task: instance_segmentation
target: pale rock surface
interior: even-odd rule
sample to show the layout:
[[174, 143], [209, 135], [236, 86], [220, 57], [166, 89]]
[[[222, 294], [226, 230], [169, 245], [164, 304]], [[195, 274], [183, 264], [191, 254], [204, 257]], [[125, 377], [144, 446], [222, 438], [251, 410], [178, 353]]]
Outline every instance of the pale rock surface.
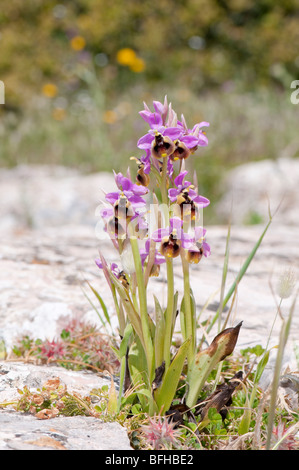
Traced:
[[[116, 422], [102, 422], [99, 418], [79, 416], [67, 417], [61, 416], [47, 420], [41, 420], [28, 413], [15, 412], [12, 405], [0, 410], [0, 450], [102, 450], [106, 451], [113, 450], [132, 450], [126, 429]], [[19, 398], [18, 390], [26, 386], [33, 392], [42, 387], [47, 380], [59, 377], [61, 384], [66, 385], [68, 392], [78, 394], [83, 397], [88, 395], [92, 389], [96, 389], [110, 384], [110, 380], [104, 377], [100, 377], [92, 372], [67, 370], [61, 367], [53, 366], [44, 367], [26, 363], [19, 363], [0, 361], [0, 403], [10, 402]]]
[[0, 411], [0, 450], [78, 450], [127, 451], [132, 449], [125, 429], [120, 426], [117, 422], [101, 422], [98, 418], [80, 416], [68, 417], [57, 417], [53, 419], [45, 420], [38, 420], [33, 416], [26, 414], [20, 416], [20, 414], [12, 411]]
[[269, 203], [271, 212], [274, 213], [277, 207], [280, 206], [279, 210], [275, 216], [275, 223], [298, 226], [299, 222], [298, 214], [299, 200], [299, 159], [283, 157], [276, 160], [263, 160], [256, 162], [252, 162], [238, 166], [227, 174], [222, 185], [223, 197], [217, 205], [217, 213], [220, 220], [227, 220], [231, 213], [232, 223], [240, 225], [246, 223], [259, 219], [264, 222], [268, 220], [268, 211]]
[[0, 174], [0, 230], [21, 230], [28, 227], [33, 228], [55, 227], [63, 225], [93, 225], [96, 208], [104, 198], [104, 192], [110, 191], [115, 185], [113, 173], [100, 173], [83, 175], [77, 170], [58, 166], [44, 165], [21, 165], [12, 169], [1, 169]]

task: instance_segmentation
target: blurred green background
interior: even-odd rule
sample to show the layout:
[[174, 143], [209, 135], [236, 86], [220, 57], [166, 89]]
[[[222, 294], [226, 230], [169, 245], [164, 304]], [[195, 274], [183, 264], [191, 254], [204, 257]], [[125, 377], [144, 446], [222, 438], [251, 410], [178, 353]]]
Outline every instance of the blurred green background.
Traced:
[[145, 100], [150, 107], [153, 99], [163, 101], [165, 93], [179, 117], [182, 112], [190, 126], [202, 120], [211, 122], [208, 130], [209, 146], [201, 149], [186, 162], [197, 171], [201, 193], [216, 201], [221, 194], [221, 180], [226, 171], [238, 164], [259, 159], [299, 156], [298, 118], [299, 106], [291, 103], [291, 82], [299, 78], [299, 0], [176, 0], [112, 0], [68, 0], [64, 1], [44, 0], [2, 0], [0, 16], [0, 78], [5, 84], [5, 105], [0, 105], [0, 167], [11, 167], [21, 163], [37, 163], [58, 164], [79, 167], [85, 172], [107, 170], [126, 171], [131, 155], [140, 156], [135, 142], [146, 132], [146, 125], [138, 114]]

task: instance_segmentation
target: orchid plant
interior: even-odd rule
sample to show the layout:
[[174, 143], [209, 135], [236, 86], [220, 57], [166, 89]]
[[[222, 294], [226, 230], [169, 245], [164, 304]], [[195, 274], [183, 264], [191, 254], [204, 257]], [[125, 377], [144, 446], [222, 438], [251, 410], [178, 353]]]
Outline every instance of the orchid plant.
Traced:
[[[202, 147], [208, 145], [208, 139], [204, 128], [209, 127], [209, 122], [200, 122], [189, 128], [183, 115], [180, 120], [165, 96], [164, 102], [154, 101], [152, 112], [146, 104], [139, 114], [148, 126], [148, 131], [136, 142], [142, 156], [130, 158], [136, 162], [136, 175], [133, 180], [129, 168], [126, 175], [114, 173], [117, 190], [105, 194], [105, 206], [101, 210], [104, 232], [108, 234], [120, 260], [121, 266], [114, 263], [109, 264], [101, 251], [96, 263], [103, 272], [113, 297], [118, 319], [118, 333], [121, 339], [117, 353], [121, 363], [120, 390], [116, 406], [120, 407], [125, 392], [129, 387], [133, 390], [143, 409], [151, 415], [155, 413], [164, 414], [169, 411], [182, 374], [185, 374], [187, 386], [186, 405], [190, 408], [195, 406], [207, 378], [216, 364], [233, 352], [241, 324], [219, 332], [207, 349], [201, 351], [197, 344], [196, 323], [196, 306], [190, 282], [190, 264], [198, 264], [203, 257], [210, 257], [211, 250], [206, 238], [206, 230], [202, 224], [203, 209], [211, 203], [207, 198], [199, 194], [195, 177], [190, 178], [186, 169], [186, 160]], [[148, 306], [148, 285], [152, 276], [159, 276], [161, 265], [165, 265], [167, 278], [167, 301], [165, 306], [154, 296], [155, 311], [150, 316]], [[182, 299], [174, 288], [174, 264], [177, 260], [181, 263], [184, 281]], [[172, 355], [175, 327], [179, 321], [182, 340], [180, 347]]]

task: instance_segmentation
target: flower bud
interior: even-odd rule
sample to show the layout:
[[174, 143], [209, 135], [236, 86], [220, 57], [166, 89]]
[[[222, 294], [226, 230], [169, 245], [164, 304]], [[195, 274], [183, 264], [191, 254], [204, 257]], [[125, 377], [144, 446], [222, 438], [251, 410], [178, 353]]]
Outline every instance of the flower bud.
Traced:
[[150, 182], [150, 178], [149, 175], [144, 173], [143, 167], [140, 166], [137, 172], [137, 177], [136, 175], [137, 182], [143, 186], [147, 187], [148, 186]]
[[150, 182], [150, 178], [149, 175], [144, 172], [144, 168], [145, 166], [143, 162], [135, 157], [131, 157], [130, 160], [135, 160], [138, 166], [137, 174], [136, 178], [137, 182], [137, 184], [139, 184], [146, 187], [148, 186]]
[[123, 286], [124, 286], [127, 290], [129, 286], [129, 282], [126, 274], [124, 270], [120, 271], [118, 278]]
[[158, 277], [160, 272], [160, 265], [158, 264], [153, 264], [153, 265], [150, 272], [149, 276], [152, 277]]

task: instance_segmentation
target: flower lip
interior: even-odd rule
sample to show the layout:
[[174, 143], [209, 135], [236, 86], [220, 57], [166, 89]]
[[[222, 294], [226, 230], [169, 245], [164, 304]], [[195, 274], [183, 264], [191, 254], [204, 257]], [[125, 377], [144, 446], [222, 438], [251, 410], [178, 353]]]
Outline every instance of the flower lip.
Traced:
[[178, 217], [172, 217], [170, 220], [170, 225], [166, 228], [160, 228], [156, 230], [152, 233], [151, 237], [154, 241], [164, 243], [168, 242], [171, 244], [179, 242], [180, 246], [187, 249], [193, 244], [193, 239], [192, 235], [184, 232], [182, 227], [183, 221]]
[[151, 147], [151, 152], [154, 157], [158, 159], [160, 159], [168, 156], [172, 154], [175, 148], [174, 144], [170, 138], [166, 136], [162, 136], [161, 134], [157, 134], [152, 142]]
[[204, 208], [210, 204], [209, 200], [203, 196], [197, 194], [192, 183], [188, 181], [184, 181], [185, 177], [189, 172], [185, 170], [180, 173], [174, 180], [174, 184], [178, 187], [176, 188], [170, 188], [168, 191], [168, 196], [171, 202], [177, 202], [178, 198], [183, 192], [183, 191], [188, 190], [188, 194], [190, 201], [191, 201], [197, 204], [199, 208]]

